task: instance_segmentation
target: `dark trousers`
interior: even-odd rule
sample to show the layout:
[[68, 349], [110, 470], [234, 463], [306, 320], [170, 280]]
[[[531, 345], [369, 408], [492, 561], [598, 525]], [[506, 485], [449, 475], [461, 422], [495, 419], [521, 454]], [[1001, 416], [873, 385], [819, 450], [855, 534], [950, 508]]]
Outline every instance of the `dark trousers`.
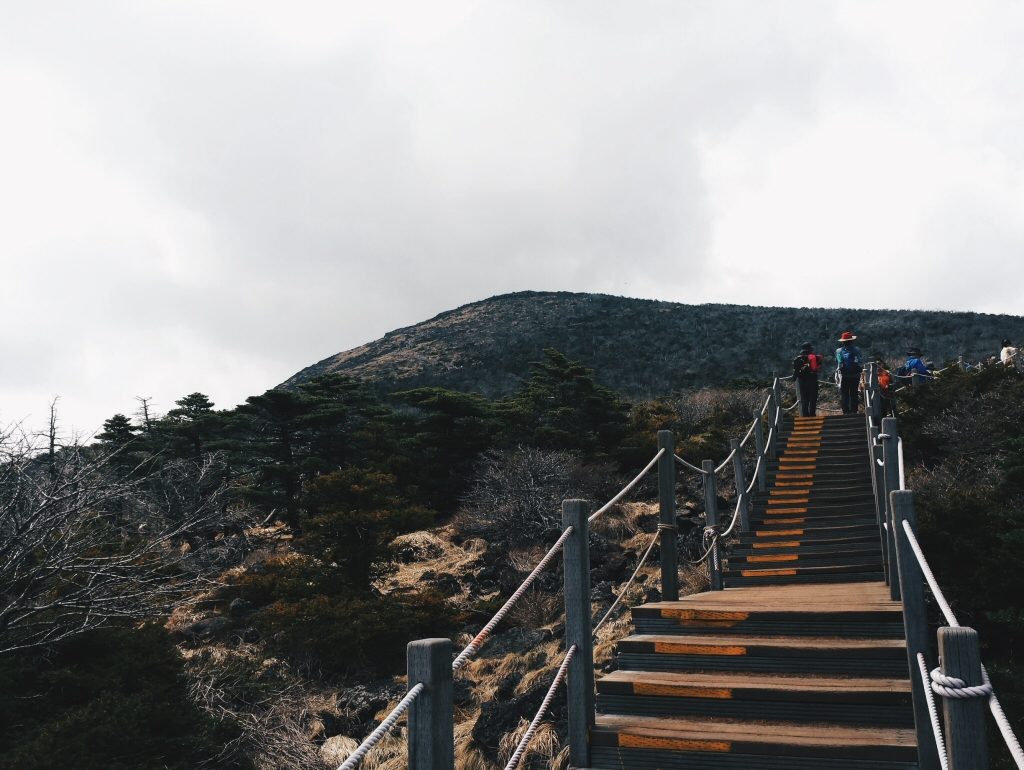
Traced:
[[812, 377], [797, 377], [797, 384], [799, 395], [801, 416], [807, 417], [816, 416], [816, 407], [819, 390], [819, 384], [816, 376]]
[[860, 378], [858, 373], [851, 372], [841, 374], [840, 385], [840, 399], [843, 414], [857, 413], [859, 408], [859, 382]]

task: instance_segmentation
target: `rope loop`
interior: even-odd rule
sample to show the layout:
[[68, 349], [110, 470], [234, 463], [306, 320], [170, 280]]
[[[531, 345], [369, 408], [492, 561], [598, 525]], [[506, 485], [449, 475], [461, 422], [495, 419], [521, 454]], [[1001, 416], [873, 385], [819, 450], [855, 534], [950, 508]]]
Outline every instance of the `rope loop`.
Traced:
[[678, 533], [678, 526], [674, 524], [659, 523], [657, 529], [659, 533], [664, 531], [669, 532]]
[[966, 699], [980, 697], [989, 698], [993, 692], [993, 688], [984, 671], [982, 672], [983, 678], [983, 684], [969, 687], [964, 680], [942, 674], [939, 668], [935, 668], [930, 673], [932, 691], [945, 698]]

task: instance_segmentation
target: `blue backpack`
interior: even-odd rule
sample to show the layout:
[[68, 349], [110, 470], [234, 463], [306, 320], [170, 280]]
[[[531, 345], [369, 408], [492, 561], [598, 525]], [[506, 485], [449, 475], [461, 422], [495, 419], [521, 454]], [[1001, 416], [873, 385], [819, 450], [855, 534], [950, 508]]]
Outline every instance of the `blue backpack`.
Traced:
[[837, 358], [840, 369], [846, 371], [862, 369], [861, 355], [859, 349], [844, 346], [837, 350]]

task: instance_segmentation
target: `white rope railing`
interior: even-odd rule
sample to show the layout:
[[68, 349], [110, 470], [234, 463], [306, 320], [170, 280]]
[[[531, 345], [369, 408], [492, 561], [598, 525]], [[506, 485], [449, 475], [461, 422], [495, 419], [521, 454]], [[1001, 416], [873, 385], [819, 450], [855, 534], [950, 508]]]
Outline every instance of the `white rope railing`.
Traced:
[[547, 567], [575, 529], [569, 526], [519, 587], [477, 635], [459, 654], [453, 662], [453, 670], [458, 671], [472, 656], [476, 654], [495, 628], [536, 579], [539, 574]]
[[897, 443], [899, 483], [899, 490], [906, 490], [905, 482], [904, 461], [903, 441], [901, 436], [899, 437]]
[[337, 770], [354, 770], [365, 757], [368, 752], [373, 749], [392, 728], [425, 688], [424, 684], [418, 683], [408, 691], [405, 696], [382, 722], [348, 757], [344, 762], [340, 764]]
[[[659, 525], [658, 531], [652, 535], [651, 541], [639, 560], [633, 573], [626, 583], [619, 591], [614, 601], [604, 615], [593, 628], [594, 635], [600, 629], [611, 616], [626, 594], [628, 590], [635, 580], [654, 547], [658, 542], [663, 528], [670, 529], [669, 525]], [[672, 526], [670, 530], [674, 531], [676, 527]]]
[[678, 455], [674, 455], [675, 460], [682, 465], [698, 473], [702, 474], [706, 474], [707, 472], [701, 468], [694, 465], [688, 462], [682, 458]]
[[517, 746], [505, 767], [505, 770], [514, 770], [519, 764], [529, 744], [536, 734], [541, 722], [549, 709], [555, 693], [565, 678], [570, 664], [577, 650], [577, 645], [572, 645], [567, 651], [545, 696], [538, 711]]
[[617, 503], [645, 476], [649, 473], [666, 451], [664, 447], [659, 449], [655, 456], [641, 472], [608, 502], [588, 517], [588, 522], [592, 522], [609, 510]]
[[917, 656], [918, 667], [932, 728], [933, 736], [936, 744], [941, 770], [948, 770], [948, 758], [946, 753], [940, 720], [934, 694], [931, 687], [931, 681], [924, 654], [919, 652]]
[[[969, 687], [961, 680], [943, 676], [937, 668], [930, 673], [931, 689], [944, 697], [987, 697], [990, 711], [1005, 742], [1018, 767], [1024, 770], [1024, 753], [991, 685], [986, 668], [982, 665], [981, 669], [983, 682], [981, 686]], [[909, 521], [903, 520], [903, 529], [927, 583], [948, 625], [952, 627], [960, 627], [959, 622], [941, 589], [923, 552]]]
[[714, 469], [714, 473], [716, 474], [723, 470], [732, 460], [736, 454], [737, 450], [733, 449], [723, 461]]
[[753, 433], [760, 419], [755, 419], [751, 424], [746, 433], [739, 443], [740, 447], [744, 447], [749, 440]]

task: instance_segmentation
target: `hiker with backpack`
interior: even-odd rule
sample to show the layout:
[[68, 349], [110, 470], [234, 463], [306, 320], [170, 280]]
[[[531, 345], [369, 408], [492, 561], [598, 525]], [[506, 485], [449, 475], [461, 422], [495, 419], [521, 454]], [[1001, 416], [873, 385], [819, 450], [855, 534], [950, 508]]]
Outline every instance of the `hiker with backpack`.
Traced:
[[822, 364], [822, 356], [814, 353], [812, 344], [808, 342], [802, 345], [800, 354], [793, 361], [793, 372], [799, 395], [801, 417], [816, 416], [816, 407], [819, 389], [818, 379]]
[[863, 370], [863, 357], [860, 348], [853, 343], [858, 338], [849, 331], [844, 331], [838, 340], [841, 346], [836, 350], [836, 358], [837, 364], [836, 377], [839, 385], [841, 406], [844, 414], [857, 413], [859, 408], [859, 386], [861, 374]]
[[913, 347], [907, 350], [907, 359], [902, 370], [903, 376], [908, 377], [910, 386], [921, 384], [934, 376], [922, 357], [922, 352], [920, 348]]
[[895, 396], [893, 385], [893, 377], [882, 359], [877, 359], [876, 363], [877, 379], [880, 397], [881, 397], [881, 410], [883, 416], [891, 416], [896, 417]]

